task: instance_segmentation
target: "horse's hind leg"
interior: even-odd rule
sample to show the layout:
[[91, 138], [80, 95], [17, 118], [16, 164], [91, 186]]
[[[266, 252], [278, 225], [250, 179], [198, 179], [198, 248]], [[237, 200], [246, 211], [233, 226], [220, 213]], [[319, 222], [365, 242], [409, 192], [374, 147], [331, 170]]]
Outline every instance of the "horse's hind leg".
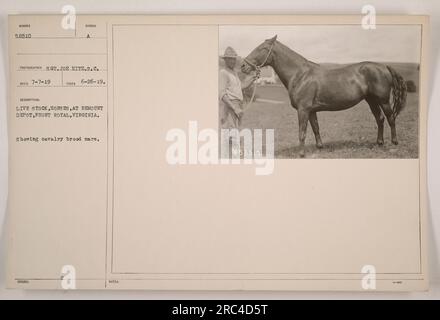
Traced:
[[383, 133], [384, 129], [384, 117], [380, 107], [378, 103], [372, 98], [367, 98], [366, 101], [367, 101], [374, 116], [376, 120], [378, 128], [377, 140], [377, 144], [379, 145], [383, 145], [384, 143]]
[[391, 139], [392, 143], [396, 145], [398, 144], [397, 135], [396, 131], [395, 120], [392, 109], [390, 103], [386, 102], [388, 103], [381, 103], [380, 105], [386, 117], [391, 129]]
[[309, 115], [309, 121], [311, 125], [313, 132], [315, 136], [316, 144], [317, 148], [321, 149], [323, 146], [320, 135], [319, 129], [319, 125], [318, 121], [317, 114], [316, 112], [311, 112]]

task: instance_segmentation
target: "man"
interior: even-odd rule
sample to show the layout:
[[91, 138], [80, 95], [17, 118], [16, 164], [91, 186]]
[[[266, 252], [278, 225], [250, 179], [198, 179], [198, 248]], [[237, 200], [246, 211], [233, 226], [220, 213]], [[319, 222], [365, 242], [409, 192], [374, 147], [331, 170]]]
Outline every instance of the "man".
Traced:
[[223, 56], [221, 56], [224, 60], [225, 64], [225, 68], [220, 70], [219, 75], [219, 101], [220, 125], [222, 129], [239, 129], [242, 115], [243, 113], [243, 90], [247, 88], [256, 80], [256, 76], [251, 76], [241, 82], [235, 69], [235, 67], [237, 60], [237, 54], [232, 47], [227, 47]]

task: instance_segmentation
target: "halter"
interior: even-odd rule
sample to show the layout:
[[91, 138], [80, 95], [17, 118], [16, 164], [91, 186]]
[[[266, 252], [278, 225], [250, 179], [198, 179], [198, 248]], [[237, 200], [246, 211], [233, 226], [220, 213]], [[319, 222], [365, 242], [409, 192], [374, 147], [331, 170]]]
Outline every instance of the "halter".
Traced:
[[257, 65], [253, 63], [246, 58], [243, 60], [248, 64], [255, 70], [257, 74], [257, 78], [261, 77], [260, 76], [260, 69], [265, 66], [266, 63], [268, 59], [272, 52], [274, 46], [274, 42], [272, 42], [272, 43], [268, 52], [268, 53], [265, 58], [263, 62], [259, 65]]
[[[262, 67], [265, 66], [266, 63], [270, 55], [271, 55], [274, 44], [274, 41], [271, 45], [271, 46], [266, 57], [263, 62], [259, 65], [257, 65], [251, 62], [247, 59], [245, 57], [244, 61], [249, 65], [256, 71], [256, 75], [257, 79], [260, 78], [261, 70]], [[253, 92], [251, 97], [249, 101], [244, 109], [244, 111], [248, 109], [251, 106], [252, 102], [254, 99], [256, 91], [256, 82], [254, 82], [253, 88]]]

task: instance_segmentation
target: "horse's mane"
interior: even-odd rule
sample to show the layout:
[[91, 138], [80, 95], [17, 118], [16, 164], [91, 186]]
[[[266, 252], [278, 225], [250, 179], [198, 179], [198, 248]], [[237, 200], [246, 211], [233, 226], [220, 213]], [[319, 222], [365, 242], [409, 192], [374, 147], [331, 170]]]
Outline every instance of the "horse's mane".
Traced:
[[313, 65], [319, 66], [319, 64], [314, 62], [307, 59], [301, 55], [284, 44], [277, 40], [275, 40], [278, 45], [284, 50], [288, 52], [289, 54], [295, 56], [295, 58], [303, 61], [307, 63], [309, 63]]

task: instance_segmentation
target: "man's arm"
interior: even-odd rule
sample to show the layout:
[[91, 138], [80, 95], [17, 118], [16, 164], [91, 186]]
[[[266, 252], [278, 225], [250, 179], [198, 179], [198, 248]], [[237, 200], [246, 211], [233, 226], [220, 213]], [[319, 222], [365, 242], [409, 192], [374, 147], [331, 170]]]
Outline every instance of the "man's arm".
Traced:
[[222, 100], [227, 106], [233, 110], [235, 114], [240, 118], [243, 113], [243, 111], [237, 108], [236, 107], [231, 101], [227, 95], [225, 95], [227, 94], [223, 95]]
[[234, 111], [234, 112], [239, 118], [242, 113], [242, 111], [236, 108], [236, 107], [231, 101], [227, 95], [226, 92], [226, 88], [228, 84], [228, 80], [227, 75], [226, 75], [224, 70], [221, 70], [219, 74], [219, 99], [223, 102], [224, 102], [227, 107]]

